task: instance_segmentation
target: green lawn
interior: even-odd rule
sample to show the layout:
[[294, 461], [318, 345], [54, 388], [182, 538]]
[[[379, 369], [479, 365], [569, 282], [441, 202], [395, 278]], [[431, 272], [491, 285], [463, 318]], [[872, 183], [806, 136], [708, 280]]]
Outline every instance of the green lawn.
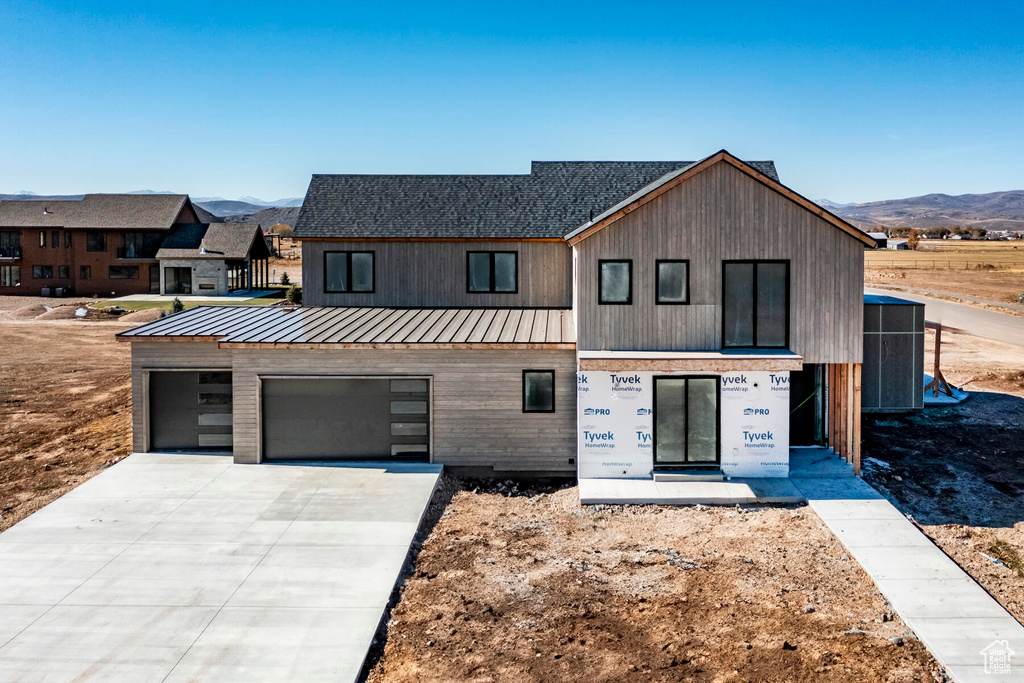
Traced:
[[[165, 301], [134, 301], [120, 302], [109, 300], [100, 301], [95, 304], [95, 308], [109, 308], [117, 306], [127, 311], [137, 311], [155, 308], [160, 308], [170, 313], [173, 302], [173, 297]], [[278, 293], [254, 299], [234, 301], [228, 299], [214, 303], [197, 301], [181, 300], [186, 309], [204, 305], [259, 306], [269, 305], [278, 302], [284, 298], [284, 290]]]

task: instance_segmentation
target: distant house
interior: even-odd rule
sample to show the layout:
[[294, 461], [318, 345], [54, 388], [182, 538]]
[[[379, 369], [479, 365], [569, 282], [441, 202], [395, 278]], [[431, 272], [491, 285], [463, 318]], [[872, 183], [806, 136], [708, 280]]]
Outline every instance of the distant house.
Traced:
[[890, 250], [905, 250], [909, 249], [908, 243], [908, 239], [895, 239], [889, 238], [887, 241], [886, 248]]
[[160, 268], [155, 255], [165, 238], [176, 225], [198, 222], [197, 212], [187, 195], [88, 194], [82, 200], [0, 200], [0, 294], [48, 295], [65, 294], [91, 295], [154, 293], [159, 292]]
[[270, 253], [264, 233], [258, 224], [235, 223], [179, 224], [164, 241], [156, 255], [160, 265], [160, 293], [167, 295], [188, 295], [192, 294], [216, 296], [228, 295], [232, 291], [264, 287], [270, 282], [268, 262]]
[[875, 248], [882, 249], [888, 248], [887, 247], [888, 236], [882, 232], [868, 232], [868, 236], [875, 240], [876, 246]]

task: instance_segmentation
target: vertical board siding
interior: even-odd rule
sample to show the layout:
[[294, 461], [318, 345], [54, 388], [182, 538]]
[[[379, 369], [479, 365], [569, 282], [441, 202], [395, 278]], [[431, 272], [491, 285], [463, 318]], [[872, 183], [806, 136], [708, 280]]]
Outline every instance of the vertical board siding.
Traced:
[[[572, 301], [571, 249], [566, 243], [550, 241], [498, 242], [443, 242], [439, 241], [353, 242], [320, 241], [302, 240], [304, 305], [310, 306], [449, 307], [537, 307], [570, 308]], [[375, 291], [371, 293], [354, 293], [328, 294], [324, 292], [323, 254], [327, 251], [374, 251]], [[467, 255], [468, 251], [517, 251], [518, 293], [467, 293]]]
[[[506, 471], [575, 472], [576, 440], [576, 381], [575, 352], [566, 350], [484, 350], [478, 351], [408, 350], [367, 350], [233, 349], [234, 392], [234, 450], [236, 462], [258, 462], [260, 450], [259, 415], [259, 376], [301, 375], [411, 375], [432, 377], [432, 461], [453, 466], [489, 467]], [[522, 413], [522, 373], [523, 369], [552, 369], [556, 371], [555, 413]]]
[[231, 351], [219, 348], [217, 342], [191, 343], [169, 343], [138, 341], [133, 340], [131, 347], [132, 369], [132, 427], [133, 451], [142, 452], [147, 449], [149, 425], [146, 418], [147, 386], [145, 380], [145, 372], [151, 370], [184, 369], [219, 369], [230, 370], [232, 365]]
[[[737, 259], [784, 259], [790, 261], [790, 348], [808, 363], [861, 363], [863, 336], [863, 245], [829, 223], [722, 162], [655, 199], [576, 245], [578, 348], [588, 350], [712, 350], [721, 348], [721, 296], [722, 261]], [[616, 258], [633, 259], [633, 304], [625, 306], [598, 305], [597, 261]], [[656, 259], [690, 259], [690, 305], [656, 305]]]

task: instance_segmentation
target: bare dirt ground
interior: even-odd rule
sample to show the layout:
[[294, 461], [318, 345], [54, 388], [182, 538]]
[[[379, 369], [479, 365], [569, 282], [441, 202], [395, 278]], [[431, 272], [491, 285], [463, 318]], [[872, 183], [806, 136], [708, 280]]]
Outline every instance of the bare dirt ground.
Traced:
[[291, 283], [301, 285], [302, 275], [301, 242], [290, 238], [283, 238], [281, 242], [281, 251], [279, 257], [271, 257], [270, 266], [274, 272], [275, 282], [279, 282], [283, 273], [287, 273]]
[[[1024, 476], [1024, 348], [962, 334], [943, 334], [942, 371], [949, 381], [973, 393], [964, 403], [949, 407], [928, 407], [923, 413], [904, 416], [866, 416], [863, 423], [864, 477], [884, 493], [904, 512], [913, 516], [921, 529], [976, 580], [1018, 620], [1024, 623]], [[927, 370], [931, 367], [932, 334], [928, 334]], [[1000, 565], [987, 558], [1001, 559]]]
[[370, 682], [415, 681], [891, 681], [943, 680], [937, 664], [886, 605], [867, 576], [808, 508], [730, 508], [630, 506], [580, 506], [575, 486], [504, 494], [492, 484], [486, 491], [469, 482], [458, 492], [424, 543], [397, 607], [393, 610], [382, 655], [368, 675]]
[[0, 430], [0, 532], [130, 453], [130, 345], [115, 343], [113, 334], [131, 325], [75, 320], [3, 320], [2, 315], [31, 304], [32, 297], [0, 297]]

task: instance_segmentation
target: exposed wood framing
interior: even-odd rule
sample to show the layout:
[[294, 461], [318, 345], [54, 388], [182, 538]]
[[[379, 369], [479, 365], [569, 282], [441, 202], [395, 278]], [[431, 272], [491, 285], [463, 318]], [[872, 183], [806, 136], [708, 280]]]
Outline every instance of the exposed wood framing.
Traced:
[[829, 444], [838, 455], [853, 465], [856, 473], [860, 475], [861, 461], [861, 413], [862, 399], [861, 364], [845, 363], [828, 365], [827, 414], [827, 429]]

